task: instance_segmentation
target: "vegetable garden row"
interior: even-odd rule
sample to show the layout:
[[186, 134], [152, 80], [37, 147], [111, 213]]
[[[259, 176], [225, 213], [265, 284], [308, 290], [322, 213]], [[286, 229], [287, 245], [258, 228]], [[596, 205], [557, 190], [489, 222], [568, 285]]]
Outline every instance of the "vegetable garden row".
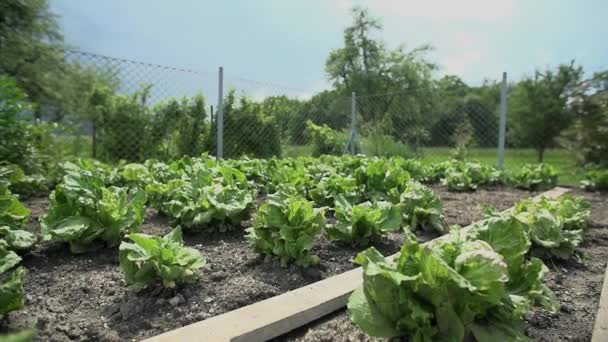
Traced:
[[[444, 340], [462, 341], [473, 337], [480, 342], [503, 337], [523, 340], [522, 317], [536, 305], [552, 313], [559, 310], [559, 302], [543, 281], [547, 269], [542, 260], [571, 259], [583, 238], [591, 207], [581, 198], [566, 196], [558, 200], [522, 201], [508, 214], [487, 207], [484, 220], [463, 236], [445, 219], [442, 202], [432, 189], [440, 182], [451, 192], [475, 191], [478, 187], [508, 185], [529, 190], [551, 189], [557, 182], [557, 171], [548, 165], [530, 165], [507, 173], [479, 163], [453, 160], [435, 164], [397, 158], [333, 157], [259, 160], [255, 159], [228, 160], [219, 163], [208, 157], [186, 158], [167, 164], [153, 160], [113, 167], [91, 160], [77, 160], [60, 164], [49, 200], [49, 208], [40, 213], [40, 231], [28, 222], [30, 213], [12, 191], [25, 192], [32, 187], [11, 167], [2, 167], [0, 212], [1, 260], [0, 313], [5, 316], [2, 329], [31, 328], [18, 336], [27, 341], [37, 328], [41, 339], [52, 339], [48, 320], [12, 324], [9, 312], [28, 309], [27, 302], [51, 304], [52, 298], [27, 298], [26, 269], [18, 263], [35, 268], [58, 267], [36, 259], [39, 255], [70, 263], [74, 258], [111, 273], [112, 285], [92, 284], [83, 292], [115, 293], [123, 281], [129, 287], [120, 290], [122, 304], [98, 303], [109, 308], [106, 316], [131, 320], [138, 311], [128, 305], [143, 299], [149, 305], [178, 307], [171, 315], [186, 315], [190, 323], [220, 313], [178, 310], [186, 299], [207, 308], [217, 292], [239, 284], [216, 284], [230, 277], [230, 263], [234, 263], [244, 281], [240, 286], [251, 286], [251, 265], [261, 278], [276, 271], [275, 264], [289, 271], [277, 274], [277, 288], [257, 290], [246, 300], [235, 300], [233, 309], [355, 267], [349, 260], [364, 267], [364, 284], [348, 301], [351, 320], [365, 333], [372, 336], [407, 336], [417, 341]], [[110, 334], [88, 331], [86, 326], [54, 327], [72, 340], [115, 339], [147, 336], [145, 321]], [[159, 235], [146, 229], [151, 216], [174, 228]], [[583, 185], [588, 189], [601, 187], [604, 175], [599, 171]], [[450, 232], [450, 238], [428, 247], [419, 242]], [[191, 293], [192, 287], [210, 285], [214, 284], [203, 297]], [[220, 258], [225, 260], [214, 267], [214, 261], [231, 243], [240, 246]], [[393, 253], [401, 249], [399, 260], [386, 261], [382, 253]], [[201, 253], [199, 246], [212, 247], [208, 256]], [[36, 282], [53, 281], [34, 274]], [[61, 319], [66, 312], [55, 312], [53, 317]], [[93, 259], [108, 260], [103, 266]], [[94, 304], [75, 303], [74, 307]]]

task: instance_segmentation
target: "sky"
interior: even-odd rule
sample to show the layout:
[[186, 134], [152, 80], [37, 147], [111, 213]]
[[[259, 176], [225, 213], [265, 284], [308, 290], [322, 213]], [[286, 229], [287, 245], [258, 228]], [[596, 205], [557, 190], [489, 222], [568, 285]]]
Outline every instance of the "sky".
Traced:
[[500, 0], [418, 0], [223, 0], [106, 0], [102, 1], [50, 0], [52, 10], [59, 15], [66, 42], [83, 51], [156, 64], [199, 70], [201, 81], [183, 81], [205, 83], [204, 89], [211, 93], [216, 86], [218, 66], [223, 66], [227, 82], [259, 95], [265, 95], [270, 92], [282, 92], [305, 96], [331, 86], [324, 71], [325, 61], [330, 51], [343, 45], [343, 30], [351, 22], [350, 9], [355, 5], [367, 7], [371, 14], [382, 21], [383, 29], [380, 37], [391, 49], [403, 44], [408, 48], [430, 43], [435, 50], [427, 56], [441, 67], [436, 76], [456, 74], [472, 85], [479, 84], [485, 79], [499, 79], [504, 70], [511, 81], [533, 72], [535, 68], [544, 68], [575, 60], [590, 72], [608, 68], [608, 26], [605, 22], [608, 11], [608, 0]]

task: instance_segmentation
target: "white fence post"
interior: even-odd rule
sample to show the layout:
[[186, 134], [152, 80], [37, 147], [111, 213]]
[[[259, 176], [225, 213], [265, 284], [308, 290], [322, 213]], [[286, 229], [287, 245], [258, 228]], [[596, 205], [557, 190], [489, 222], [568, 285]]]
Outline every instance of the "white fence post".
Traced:
[[356, 151], [356, 93], [352, 91], [351, 106], [351, 133], [350, 146], [351, 154], [355, 155]]
[[505, 149], [506, 128], [507, 112], [507, 92], [508, 88], [507, 83], [507, 73], [503, 72], [502, 84], [500, 104], [500, 116], [499, 129], [498, 152], [498, 168], [501, 169], [504, 167]]
[[223, 99], [223, 67], [220, 66], [219, 69], [218, 92], [217, 117], [217, 151], [216, 160], [220, 160], [223, 159]]

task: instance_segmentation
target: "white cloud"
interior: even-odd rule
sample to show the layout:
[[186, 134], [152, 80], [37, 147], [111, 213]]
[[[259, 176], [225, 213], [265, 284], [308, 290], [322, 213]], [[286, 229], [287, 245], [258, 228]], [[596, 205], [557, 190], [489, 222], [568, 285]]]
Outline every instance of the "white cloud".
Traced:
[[466, 75], [472, 69], [477, 66], [480, 61], [482, 61], [482, 52], [478, 49], [474, 49], [461, 54], [454, 55], [445, 57], [440, 63], [444, 68], [442, 71], [447, 74], [454, 74], [462, 77]]
[[489, 0], [426, 0], [424, 1], [418, 0], [333, 0], [331, 2], [336, 10], [342, 12], [347, 10], [356, 5], [360, 5], [368, 8], [377, 15], [384, 17], [396, 17], [404, 19], [420, 19], [432, 21], [492, 21], [508, 19], [514, 15], [515, 9], [515, 0], [487, 1]]

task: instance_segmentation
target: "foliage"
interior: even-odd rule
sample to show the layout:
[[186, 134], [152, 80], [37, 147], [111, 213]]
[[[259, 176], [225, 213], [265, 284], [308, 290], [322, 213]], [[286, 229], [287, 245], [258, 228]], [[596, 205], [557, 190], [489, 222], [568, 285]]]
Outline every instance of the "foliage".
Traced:
[[355, 179], [351, 176], [344, 176], [332, 173], [323, 177], [317, 181], [313, 183], [313, 187], [308, 190], [310, 199], [314, 202], [316, 207], [325, 206], [334, 207], [338, 197], [342, 197], [346, 201], [350, 203], [359, 203], [362, 196], [360, 189]]
[[372, 132], [371, 134], [361, 137], [362, 140], [361, 145], [362, 152], [366, 155], [380, 157], [392, 157], [397, 156], [405, 158], [411, 158], [413, 155], [409, 146], [401, 142], [396, 140], [393, 136], [384, 134], [376, 134]]
[[[516, 225], [505, 225], [508, 234], [494, 236], [495, 230], [489, 230], [488, 242], [481, 240], [460, 240], [457, 235], [451, 239], [425, 246], [420, 245], [411, 238], [406, 241], [397, 260], [387, 259], [372, 247], [356, 256], [355, 262], [363, 266], [363, 286], [355, 291], [349, 299], [348, 307], [352, 321], [369, 335], [379, 337], [407, 336], [414, 341], [429, 341], [434, 340], [461, 341], [472, 334], [478, 341], [488, 341], [492, 339], [517, 341], [526, 339], [522, 326], [522, 317], [534, 304], [541, 304], [555, 313], [558, 307], [556, 299], [542, 281], [547, 269], [539, 259], [526, 260], [515, 256], [524, 255], [529, 247], [525, 242], [525, 232]], [[510, 241], [519, 241], [515, 245]]]
[[156, 147], [154, 141], [163, 137], [152, 136], [151, 131], [154, 117], [146, 104], [151, 87], [145, 87], [141, 90], [129, 96], [112, 94], [108, 88], [98, 88], [91, 98], [92, 106], [96, 109], [94, 156], [102, 160], [116, 162], [121, 160], [141, 162], [151, 156]]
[[299, 266], [305, 267], [319, 263], [319, 257], [310, 254], [313, 244], [314, 237], [321, 232], [325, 224], [324, 209], [314, 209], [312, 203], [300, 197], [277, 194], [268, 197], [266, 201], [258, 210], [254, 226], [247, 229], [247, 239], [255, 251], [268, 257], [278, 257], [282, 266], [285, 267], [292, 262]]
[[197, 249], [183, 246], [181, 227], [178, 227], [163, 237], [154, 236], [138, 233], [128, 234], [129, 239], [134, 243], [122, 242], [119, 248], [119, 262], [127, 283], [132, 290], [139, 291], [156, 282], [161, 282], [164, 287], [173, 288], [178, 284], [192, 281], [197, 275], [197, 270], [206, 264], [206, 260]]
[[596, 72], [592, 77], [576, 87], [572, 96], [570, 107], [574, 112], [576, 116], [574, 124], [564, 133], [567, 146], [577, 154], [579, 161], [583, 164], [588, 164], [593, 163], [604, 167], [608, 167], [608, 71]]
[[544, 198], [537, 202], [530, 200], [526, 200], [519, 203], [515, 208], [515, 213], [518, 219], [527, 224], [529, 233], [530, 239], [539, 252], [555, 256], [561, 259], [568, 259], [573, 255], [577, 246], [582, 242], [585, 225], [590, 213], [588, 203], [581, 199], [576, 199], [569, 196], [565, 196], [556, 200], [551, 200]]
[[64, 176], [63, 180], [50, 195], [50, 207], [48, 212], [42, 220], [42, 232], [47, 240], [51, 239], [69, 243], [72, 253], [81, 253], [96, 247], [95, 242], [100, 241], [111, 247], [117, 245], [124, 234], [137, 230], [144, 219], [144, 205], [146, 201], [146, 193], [142, 190], [136, 190], [129, 193], [126, 188], [114, 187], [106, 187], [100, 178], [90, 171], [72, 169]]
[[151, 123], [150, 134], [156, 147], [155, 156], [163, 159], [180, 158], [184, 156], [197, 156], [206, 151], [210, 147], [208, 142], [211, 128], [207, 116], [205, 99], [201, 93], [191, 98], [183, 97], [180, 101], [173, 99], [158, 105], [153, 109], [154, 121]]
[[245, 188], [239, 188], [235, 181], [230, 181], [229, 176], [239, 177], [244, 181], [244, 176], [239, 170], [222, 167], [225, 184], [213, 180], [213, 175], [210, 171], [200, 170], [192, 175], [189, 182], [174, 181], [169, 183], [168, 201], [164, 205], [165, 210], [177, 223], [190, 230], [225, 231], [239, 225], [242, 220], [248, 214], [248, 210], [252, 207], [256, 192]]
[[387, 232], [398, 231], [401, 227], [402, 217], [402, 209], [401, 205], [395, 205], [389, 202], [366, 202], [352, 206], [347, 200], [342, 197], [338, 197], [337, 201], [335, 217], [336, 223], [326, 228], [327, 234], [330, 240], [336, 240], [349, 242], [355, 245], [368, 245], [370, 241], [377, 240]]
[[608, 169], [593, 169], [585, 172], [584, 180], [581, 181], [581, 185], [585, 190], [590, 191], [608, 191]]
[[0, 76], [0, 135], [2, 138], [0, 141], [0, 160], [7, 163], [15, 164], [29, 172], [35, 171], [38, 167], [37, 152], [34, 146], [35, 141], [32, 130], [33, 124], [32, 115], [34, 108], [26, 99], [24, 92], [19, 88], [14, 80], [6, 76]]
[[[357, 105], [362, 125], [371, 126], [377, 135], [391, 134], [398, 140], [410, 143], [415, 149], [421, 136], [425, 136], [429, 121], [429, 113], [433, 113], [433, 102], [434, 96], [432, 74], [437, 69], [436, 65], [428, 60], [426, 55], [432, 48], [426, 44], [407, 51], [403, 45], [390, 51], [383, 42], [375, 38], [376, 34], [381, 28], [380, 20], [372, 17], [367, 10], [355, 7], [352, 11], [353, 23], [345, 28], [343, 36], [343, 47], [331, 51], [326, 61], [325, 71], [338, 92], [349, 96], [353, 92], [369, 97], [361, 97]], [[405, 128], [406, 132], [396, 130], [394, 127]], [[382, 96], [374, 96], [369, 94], [382, 94]], [[401, 95], [407, 90], [407, 96]]]
[[543, 163], [544, 153], [547, 148], [556, 147], [557, 139], [567, 127], [573, 123], [574, 117], [573, 111], [569, 108], [567, 104], [573, 91], [581, 81], [583, 74], [583, 68], [572, 63], [561, 65], [556, 70], [536, 71], [533, 77], [526, 78], [518, 83], [513, 92], [510, 101], [509, 120], [513, 123], [511, 132], [513, 138], [519, 146], [533, 147], [538, 151], [538, 163]]
[[435, 174], [432, 178], [436, 179], [438, 178], [442, 179], [442, 183], [447, 186], [449, 191], [472, 191], [476, 190], [478, 186], [500, 184], [504, 181], [502, 172], [491, 166], [476, 162], [456, 160], [455, 159], [435, 165], [433, 172]]
[[557, 169], [550, 165], [540, 163], [542, 164], [526, 164], [510, 173], [508, 177], [510, 183], [516, 187], [519, 188], [533, 191], [553, 188], [557, 183], [558, 177], [558, 173]]
[[4, 184], [0, 184], [0, 242], [5, 244], [9, 250], [23, 251], [31, 249], [37, 240], [35, 235], [23, 229], [30, 216], [30, 210], [23, 205], [14, 194], [11, 194]]
[[226, 157], [239, 157], [244, 155], [252, 157], [263, 158], [267, 158], [281, 155], [281, 133], [275, 118], [264, 112], [264, 106], [244, 96], [237, 97], [234, 90], [230, 90], [224, 99], [223, 105], [224, 115], [224, 153]]
[[431, 189], [415, 181], [410, 181], [403, 192], [400, 196], [399, 201], [403, 206], [403, 218], [406, 225], [411, 231], [421, 228], [426, 231], [433, 231], [441, 233], [445, 232], [445, 225], [443, 221], [442, 206], [442, 202], [434, 193]]
[[334, 130], [326, 125], [316, 125], [311, 121], [307, 121], [307, 128], [311, 137], [313, 149], [313, 156], [317, 157], [323, 155], [339, 155], [344, 154], [348, 139], [347, 135]]
[[7, 187], [11, 192], [26, 196], [30, 196], [38, 193], [42, 193], [48, 190], [47, 181], [42, 175], [36, 174], [26, 175], [23, 170], [18, 165], [10, 164], [2, 165], [0, 162], [0, 182], [4, 182], [7, 184], [1, 186]]
[[24, 304], [24, 294], [23, 285], [26, 272], [25, 268], [19, 267], [10, 272], [12, 268], [18, 265], [21, 259], [16, 253], [10, 250], [8, 245], [4, 240], [0, 240], [0, 317], [4, 316], [9, 312], [23, 308]]
[[410, 179], [409, 173], [401, 168], [397, 159], [388, 159], [370, 158], [368, 163], [359, 167], [355, 171], [355, 177], [359, 185], [364, 186], [366, 199], [390, 200], [398, 197], [405, 188], [407, 183]]

